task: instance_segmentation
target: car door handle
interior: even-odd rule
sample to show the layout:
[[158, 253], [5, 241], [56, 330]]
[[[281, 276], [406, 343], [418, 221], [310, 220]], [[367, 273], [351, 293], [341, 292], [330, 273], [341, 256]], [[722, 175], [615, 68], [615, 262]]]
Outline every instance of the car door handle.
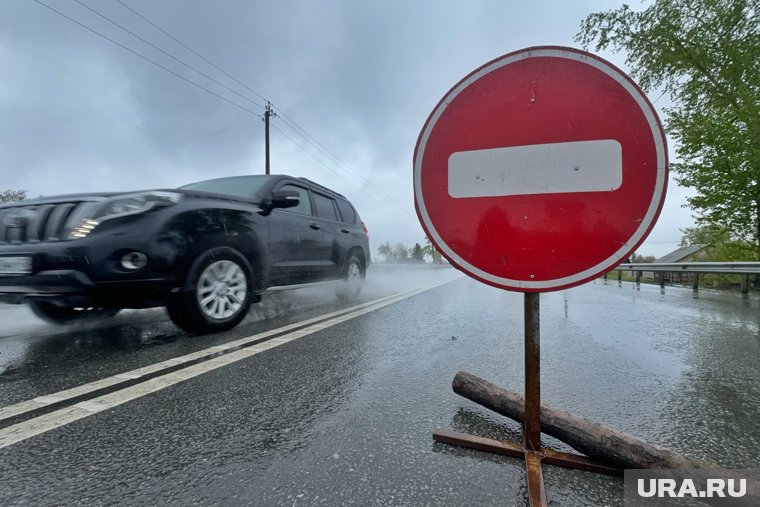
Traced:
[[351, 232], [347, 229], [343, 228], [339, 230], [341, 231], [340, 232], [344, 233], [348, 233]]
[[310, 226], [309, 227], [315, 230], [318, 230], [322, 228], [316, 223], [312, 223], [308, 225]]

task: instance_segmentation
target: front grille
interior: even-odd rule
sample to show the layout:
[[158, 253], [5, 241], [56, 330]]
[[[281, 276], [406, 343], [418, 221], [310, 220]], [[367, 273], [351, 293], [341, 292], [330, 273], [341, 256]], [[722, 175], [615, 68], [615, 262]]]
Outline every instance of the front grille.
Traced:
[[50, 241], [56, 241], [65, 239], [71, 226], [70, 219], [76, 217], [78, 210], [89, 203], [71, 202], [66, 203], [46, 204], [26, 206], [18, 206], [7, 208], [0, 208], [0, 244], [11, 244], [32, 243]]

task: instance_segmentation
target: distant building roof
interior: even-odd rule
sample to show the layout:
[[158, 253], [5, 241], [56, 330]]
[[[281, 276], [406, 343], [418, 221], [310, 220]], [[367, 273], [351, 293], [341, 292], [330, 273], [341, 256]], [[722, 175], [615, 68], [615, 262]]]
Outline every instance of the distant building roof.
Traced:
[[656, 263], [671, 263], [678, 262], [687, 257], [707, 247], [707, 245], [700, 245], [692, 245], [679, 248], [654, 261]]

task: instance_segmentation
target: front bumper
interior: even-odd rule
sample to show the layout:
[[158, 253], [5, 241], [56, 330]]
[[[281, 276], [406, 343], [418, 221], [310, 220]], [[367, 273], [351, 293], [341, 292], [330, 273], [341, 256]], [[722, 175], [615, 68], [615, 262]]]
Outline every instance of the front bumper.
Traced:
[[[178, 245], [149, 224], [140, 224], [142, 217], [136, 217], [131, 222], [123, 224], [105, 224], [88, 237], [75, 240], [34, 242], [0, 245], [0, 256], [30, 257], [32, 269], [30, 274], [0, 274], [0, 302], [11, 303], [21, 303], [30, 298], [45, 299], [55, 304], [66, 306], [104, 306], [126, 308], [138, 308], [162, 305], [177, 283], [177, 273], [182, 269], [177, 265]], [[124, 253], [133, 251], [144, 253], [147, 257], [147, 264], [140, 269], [127, 269], [122, 266], [121, 259]]]
[[169, 294], [174, 290], [175, 278], [170, 276], [122, 280], [115, 280], [95, 283], [84, 272], [75, 270], [47, 270], [28, 275], [0, 277], [0, 303], [19, 304], [31, 299], [46, 300], [61, 306], [88, 306], [130, 308], [140, 308], [163, 305]]

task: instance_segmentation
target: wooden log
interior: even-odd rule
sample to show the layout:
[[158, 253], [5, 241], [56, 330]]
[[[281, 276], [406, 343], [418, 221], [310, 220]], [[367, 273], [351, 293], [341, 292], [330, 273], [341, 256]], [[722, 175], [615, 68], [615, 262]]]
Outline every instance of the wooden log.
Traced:
[[[714, 469], [718, 467], [704, 462], [686, 457], [672, 451], [652, 445], [628, 434], [614, 430], [590, 420], [541, 404], [541, 431], [568, 444], [577, 450], [588, 456], [624, 469], [646, 468], [667, 469], [701, 468]], [[511, 419], [522, 423], [524, 415], [524, 400], [521, 395], [500, 387], [471, 374], [459, 371], [452, 382], [454, 392]]]

